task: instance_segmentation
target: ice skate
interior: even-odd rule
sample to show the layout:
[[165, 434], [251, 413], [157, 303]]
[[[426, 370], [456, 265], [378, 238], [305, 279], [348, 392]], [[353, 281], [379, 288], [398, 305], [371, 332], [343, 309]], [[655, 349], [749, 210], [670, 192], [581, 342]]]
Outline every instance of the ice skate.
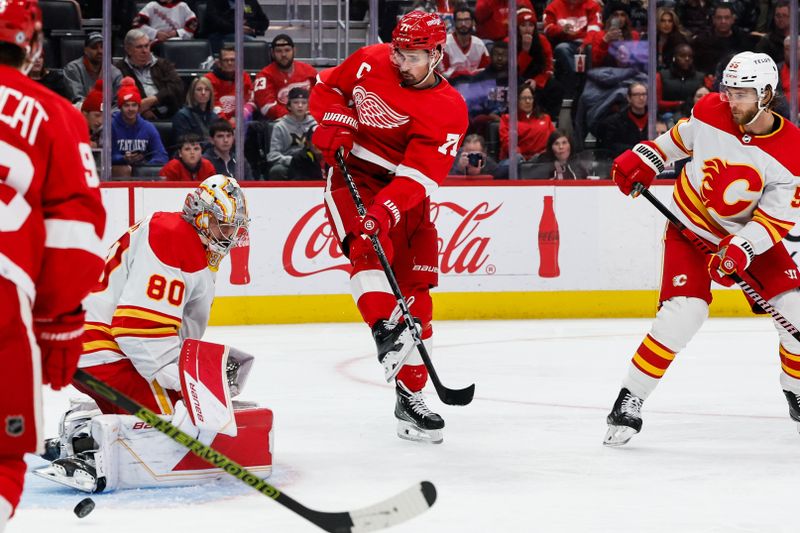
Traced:
[[636, 434], [640, 431], [642, 426], [641, 409], [644, 400], [634, 395], [626, 388], [622, 388], [610, 414], [607, 416], [608, 429], [603, 444], [607, 446], [621, 446], [625, 444]]
[[[398, 323], [380, 319], [372, 328], [372, 333], [377, 346], [378, 359], [384, 369], [386, 382], [390, 382], [395, 377], [414, 348], [415, 344], [411, 332], [404, 323]], [[419, 332], [419, 325], [417, 321], [417, 327]]]
[[101, 492], [106, 486], [105, 477], [98, 477], [93, 452], [82, 452], [70, 457], [57, 459], [47, 466], [33, 471], [35, 475], [78, 490], [89, 493]]
[[59, 425], [59, 437], [46, 439], [44, 445], [44, 452], [41, 457], [51, 462], [57, 459], [71, 456], [94, 448], [95, 444], [90, 435], [90, 428], [92, 417], [102, 414], [94, 401], [81, 398], [82, 399], [70, 399], [70, 407], [61, 417]]
[[398, 427], [397, 431], [399, 437], [408, 440], [438, 444], [443, 441], [443, 433], [444, 421], [438, 414], [431, 412], [425, 403], [421, 392], [411, 392], [402, 381], [398, 380], [396, 384], [396, 390], [397, 398], [395, 410], [395, 416], [398, 420]]
[[789, 405], [789, 414], [792, 420], [794, 420], [797, 424], [798, 433], [800, 430], [800, 396], [788, 390], [783, 391]]

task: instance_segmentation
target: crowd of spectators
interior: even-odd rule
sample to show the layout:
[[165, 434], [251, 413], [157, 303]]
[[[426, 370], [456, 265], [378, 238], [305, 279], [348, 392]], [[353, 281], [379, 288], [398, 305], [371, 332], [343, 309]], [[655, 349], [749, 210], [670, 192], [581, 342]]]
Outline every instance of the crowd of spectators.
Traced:
[[[443, 12], [451, 27], [438, 70], [464, 97], [468, 107], [469, 128], [453, 167], [453, 175], [507, 177], [509, 173], [509, 104], [517, 105], [517, 152], [521, 177], [539, 179], [579, 179], [596, 174], [597, 158], [610, 159], [648, 136], [647, 69], [651, 61], [656, 62], [657, 129], [664, 130], [691, 113], [692, 105], [707, 92], [717, 90], [720, 71], [732, 55], [744, 50], [764, 52], [778, 62], [783, 93], [789, 93], [789, 0], [657, 0], [656, 58], [649, 56], [645, 0], [518, 0], [516, 13], [509, 13], [507, 0], [471, 0], [460, 4], [408, 1], [407, 8], [427, 8]], [[248, 140], [261, 146], [246, 155], [246, 179], [320, 179], [324, 169], [311, 141], [315, 124], [308, 112], [308, 94], [316, 79], [317, 69], [295, 58], [295, 43], [287, 33], [272, 37], [269, 63], [243, 73], [243, 116], [237, 118], [234, 34], [234, 1], [207, 0], [201, 21], [196, 13], [198, 1], [156, 1], [144, 3], [114, 2], [114, 29], [125, 53], [111, 65], [112, 156], [113, 176], [135, 176], [141, 168], [166, 164], [157, 175], [169, 179], [201, 179], [208, 170], [231, 173], [234, 161], [233, 132], [238, 122], [246, 127]], [[52, 69], [39, 59], [29, 75], [71, 101], [84, 113], [94, 149], [102, 144], [102, 93], [103, 37], [99, 32], [86, 32], [82, 55], [65, 62], [62, 69]], [[161, 54], [168, 41], [207, 40], [212, 56], [188, 76]], [[244, 1], [244, 40], [265, 39], [269, 21], [257, 0]], [[509, 95], [509, 58], [508, 17], [516, 18], [517, 95]], [[85, 16], [92, 16], [91, 7], [80, 1]], [[789, 113], [785, 100], [777, 112]]]

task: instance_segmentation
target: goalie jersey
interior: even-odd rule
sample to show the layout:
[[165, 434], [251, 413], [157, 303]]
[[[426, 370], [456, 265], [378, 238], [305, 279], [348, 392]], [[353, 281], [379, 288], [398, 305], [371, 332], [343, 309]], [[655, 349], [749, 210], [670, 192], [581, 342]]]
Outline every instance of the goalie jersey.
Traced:
[[97, 286], [84, 302], [86, 317], [83, 350], [79, 366], [86, 367], [111, 363], [127, 357], [140, 374], [150, 381], [158, 370], [177, 360], [184, 338], [201, 338], [206, 328], [215, 291], [215, 275], [208, 267], [205, 248], [193, 226], [183, 219], [181, 213], [157, 212], [131, 227], [110, 249], [103, 274]]
[[800, 158], [796, 150], [800, 143], [800, 130], [776, 114], [779, 123], [772, 133], [765, 135], [749, 135], [733, 120], [728, 103], [721, 100], [718, 93], [710, 93], [696, 104], [690, 118], [679, 121], [672, 129], [654, 140], [667, 163], [691, 156], [675, 183], [672, 210], [684, 224], [700, 236], [715, 244], [729, 234], [737, 234], [751, 243], [756, 254], [762, 254], [786, 236], [800, 216]]

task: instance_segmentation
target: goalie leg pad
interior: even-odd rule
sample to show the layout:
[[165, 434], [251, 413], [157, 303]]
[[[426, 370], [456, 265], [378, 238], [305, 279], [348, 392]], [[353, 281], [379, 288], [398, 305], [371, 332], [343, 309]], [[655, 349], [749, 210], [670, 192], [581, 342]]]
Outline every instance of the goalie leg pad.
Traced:
[[[216, 480], [225, 475], [222, 469], [211, 465], [161, 432], [132, 415], [101, 415], [94, 418], [91, 425], [92, 436], [98, 444], [96, 450], [59, 460], [59, 464], [37, 469], [34, 473], [58, 483], [88, 492], [93, 492], [135, 488], [185, 486]], [[235, 410], [238, 427], [237, 437], [200, 431], [192, 425], [185, 407], [178, 401], [172, 423], [184, 432], [245, 467], [261, 477], [269, 477], [272, 465], [272, 413], [269, 409], [252, 406], [238, 407]], [[213, 460], [217, 456], [213, 452], [206, 455]]]

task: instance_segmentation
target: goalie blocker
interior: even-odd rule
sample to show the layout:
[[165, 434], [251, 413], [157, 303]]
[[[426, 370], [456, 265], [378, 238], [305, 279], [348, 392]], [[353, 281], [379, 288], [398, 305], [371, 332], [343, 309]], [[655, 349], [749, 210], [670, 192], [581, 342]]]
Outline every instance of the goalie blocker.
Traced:
[[[97, 492], [119, 489], [192, 485], [218, 479], [224, 475], [223, 470], [210, 465], [151, 426], [131, 415], [101, 414], [95, 402], [74, 401], [70, 410], [63, 416], [57, 446], [48, 440], [48, 446], [57, 456], [50, 465], [33, 471], [36, 475], [85, 492]], [[175, 402], [172, 415], [161, 415], [183, 431], [265, 479], [271, 474], [273, 412], [254, 403], [231, 400], [244, 388], [254, 357], [229, 347], [187, 338], [183, 343], [179, 360], [182, 399]], [[115, 381], [111, 377], [108, 381], [113, 388]], [[87, 368], [87, 372], [94, 373], [95, 368]], [[101, 410], [105, 402], [99, 400]]]

